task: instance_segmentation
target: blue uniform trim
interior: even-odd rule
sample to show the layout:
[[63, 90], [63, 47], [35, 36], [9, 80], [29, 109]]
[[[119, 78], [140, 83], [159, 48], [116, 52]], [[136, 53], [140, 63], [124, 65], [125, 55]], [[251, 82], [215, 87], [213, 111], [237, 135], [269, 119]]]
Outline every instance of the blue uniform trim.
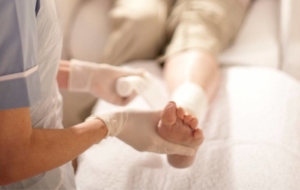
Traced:
[[40, 9], [40, 0], [37, 0], [36, 3], [35, 11], [36, 15], [37, 16]]
[[35, 104], [39, 101], [41, 95], [40, 88], [40, 82], [39, 75], [38, 71], [37, 71], [24, 78], [19, 78], [11, 80], [3, 81], [0, 82], [0, 93], [1, 91], [0, 98], [1, 98], [0, 103], [0, 110], [12, 109], [17, 108], [25, 107], [29, 107]]

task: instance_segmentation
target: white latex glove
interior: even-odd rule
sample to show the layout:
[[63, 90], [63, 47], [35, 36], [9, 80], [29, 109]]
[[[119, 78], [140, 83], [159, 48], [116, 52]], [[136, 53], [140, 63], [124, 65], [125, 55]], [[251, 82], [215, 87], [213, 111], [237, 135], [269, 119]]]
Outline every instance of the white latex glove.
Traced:
[[135, 149], [139, 151], [144, 151], [165, 154], [176, 154], [190, 156], [194, 155], [196, 150], [193, 148], [182, 145], [170, 143], [159, 136], [157, 132], [157, 127], [158, 123], [161, 118], [161, 111], [147, 111], [128, 110], [112, 113], [108, 113], [96, 115], [89, 118], [86, 120], [95, 119], [101, 119], [106, 125], [108, 129], [108, 133], [107, 136], [115, 136]]
[[81, 61], [77, 60], [71, 60], [70, 63], [69, 88], [70, 91], [84, 92], [88, 92], [94, 95], [98, 98], [102, 99], [113, 104], [120, 105], [125, 105], [131, 101], [136, 95], [136, 93], [132, 93], [129, 97], [122, 97], [118, 95], [115, 89], [116, 82], [120, 77], [124, 77], [134, 75], [139, 76], [143, 76], [143, 71], [141, 70], [127, 68], [123, 68], [106, 64], [99, 64], [88, 62]]

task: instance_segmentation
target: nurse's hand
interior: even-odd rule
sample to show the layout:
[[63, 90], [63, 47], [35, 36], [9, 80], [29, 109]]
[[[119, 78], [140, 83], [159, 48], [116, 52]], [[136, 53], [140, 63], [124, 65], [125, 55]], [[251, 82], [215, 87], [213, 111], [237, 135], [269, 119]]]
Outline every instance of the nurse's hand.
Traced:
[[71, 60], [70, 65], [69, 84], [68, 86], [70, 91], [88, 92], [94, 95], [98, 98], [102, 99], [113, 104], [120, 105], [125, 105], [131, 101], [137, 94], [133, 93], [125, 98], [118, 95], [115, 89], [116, 82], [120, 77], [124, 77], [132, 75], [141, 76], [143, 75], [143, 71], [141, 70], [127, 68], [123, 68], [106, 64], [98, 64], [94, 63], [75, 60]]
[[139, 151], [144, 151], [165, 154], [175, 154], [180, 155], [191, 156], [195, 154], [195, 148], [190, 147], [182, 145], [176, 144], [171, 143], [165, 140], [158, 135], [157, 130], [158, 123], [162, 115], [161, 111], [146, 111], [128, 110], [118, 111], [119, 112], [100, 114], [96, 115], [89, 118], [87, 120], [95, 119], [99, 119], [103, 121], [107, 127], [108, 131], [107, 136], [115, 136], [135, 149]]

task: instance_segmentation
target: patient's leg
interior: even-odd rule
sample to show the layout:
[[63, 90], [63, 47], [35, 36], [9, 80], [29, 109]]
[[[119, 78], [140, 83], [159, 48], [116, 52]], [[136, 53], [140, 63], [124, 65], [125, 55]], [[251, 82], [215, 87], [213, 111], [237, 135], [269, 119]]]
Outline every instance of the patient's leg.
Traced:
[[[185, 114], [185, 111], [181, 108], [177, 108], [175, 102], [170, 102], [164, 109], [161, 121], [158, 126], [158, 132], [160, 136], [166, 140], [174, 143], [178, 143], [184, 145], [197, 148], [203, 142], [203, 138], [202, 131], [198, 128], [196, 128], [198, 123], [198, 119], [189, 114]], [[177, 168], [184, 168], [189, 166], [193, 163], [195, 156], [168, 155], [168, 160], [171, 165]]]
[[[166, 81], [172, 95], [179, 88], [187, 83], [192, 83], [199, 86], [201, 88], [206, 92], [208, 102], [212, 102], [213, 98], [217, 91], [219, 82], [219, 69], [217, 60], [210, 54], [200, 50], [189, 50], [174, 55], [169, 58], [166, 62], [165, 69], [164, 69]], [[178, 105], [185, 109], [184, 111], [189, 113], [195, 116], [199, 119], [205, 119], [205, 109], [200, 112], [196, 110], [193, 110], [193, 108], [199, 108], [199, 102], [202, 102], [198, 100], [195, 101], [188, 96], [179, 96], [180, 100], [174, 98], [173, 100], [178, 103], [186, 102], [190, 103], [188, 105], [184, 104]], [[175, 167], [181, 167], [181, 168], [190, 166], [193, 163], [194, 157], [187, 157], [181, 156], [169, 155], [168, 157], [169, 163]], [[181, 132], [181, 129], [176, 129], [180, 127], [176, 127], [171, 132], [173, 138], [173, 133], [183, 134], [181, 135], [192, 140], [191, 136], [192, 132], [191, 131], [189, 136]], [[166, 118], [171, 117], [165, 113], [162, 120], [167, 120]], [[199, 131], [201, 135], [198, 145], [202, 143], [202, 135], [201, 131]], [[187, 95], [188, 95], [194, 92], [186, 91]], [[158, 132], [163, 136], [162, 129]], [[167, 108], [165, 112], [169, 112]], [[167, 122], [163, 122], [164, 125]]]

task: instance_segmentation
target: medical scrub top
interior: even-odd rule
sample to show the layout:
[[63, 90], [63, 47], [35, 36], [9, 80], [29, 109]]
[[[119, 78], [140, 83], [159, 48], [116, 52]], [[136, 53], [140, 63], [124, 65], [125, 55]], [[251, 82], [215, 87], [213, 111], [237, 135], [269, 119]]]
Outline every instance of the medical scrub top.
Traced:
[[[54, 0], [0, 0], [0, 103], [0, 110], [4, 110], [25, 107], [30, 107], [31, 120], [33, 128], [63, 128], [62, 123], [62, 101], [57, 84], [56, 79], [62, 46], [62, 34], [55, 2]], [[74, 173], [70, 163], [68, 163], [58, 168], [22, 181], [5, 186], [0, 186], [0, 190], [7, 189], [75, 189]]]

